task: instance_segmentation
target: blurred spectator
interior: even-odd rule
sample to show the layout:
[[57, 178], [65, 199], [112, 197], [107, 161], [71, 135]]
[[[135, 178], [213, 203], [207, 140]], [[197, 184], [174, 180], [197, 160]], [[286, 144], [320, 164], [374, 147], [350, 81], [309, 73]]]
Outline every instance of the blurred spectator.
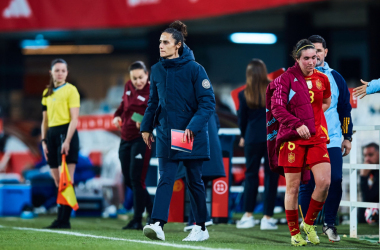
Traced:
[[7, 137], [4, 133], [0, 133], [0, 173], [3, 172], [5, 172], [10, 159], [10, 153], [6, 153], [5, 150], [4, 150], [7, 139]]
[[[379, 203], [379, 170], [374, 170], [360, 169], [360, 185], [362, 197], [363, 202], [374, 202]], [[364, 164], [379, 164], [379, 145], [375, 143], [371, 143], [363, 147]], [[359, 223], [365, 223], [365, 219], [364, 215], [365, 211], [365, 208], [360, 208], [358, 214], [359, 218], [358, 219]]]
[[269, 83], [267, 76], [268, 75], [265, 63], [259, 59], [253, 59], [248, 65], [246, 70], [247, 86], [245, 90], [240, 92], [238, 96], [240, 104], [238, 113], [239, 123], [239, 127], [241, 131], [241, 139], [239, 145], [244, 148], [246, 160], [246, 167], [244, 187], [244, 205], [245, 213], [241, 220], [237, 221], [236, 228], [250, 228], [254, 226], [254, 219], [252, 214], [256, 205], [256, 200], [258, 192], [259, 182], [259, 172], [261, 160], [264, 156], [265, 179], [264, 183], [265, 187], [264, 196], [264, 215], [260, 227], [262, 230], [277, 229], [276, 221], [272, 218], [277, 192], [277, 186], [279, 175], [271, 171], [269, 166], [267, 150], [266, 123], [266, 116], [265, 101], [266, 89]]

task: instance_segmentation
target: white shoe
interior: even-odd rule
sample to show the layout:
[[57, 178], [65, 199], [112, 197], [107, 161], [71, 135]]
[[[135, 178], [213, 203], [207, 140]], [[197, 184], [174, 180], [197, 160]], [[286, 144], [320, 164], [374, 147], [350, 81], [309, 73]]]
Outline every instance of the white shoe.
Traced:
[[[194, 225], [191, 225], [184, 227], [184, 232], [187, 232], [192, 230], [196, 224], [192, 224]], [[213, 222], [212, 218], [210, 221], [205, 222], [205, 225], [206, 227], [214, 225]]]
[[187, 237], [181, 241], [204, 241], [208, 239], [209, 239], [209, 234], [207, 228], [203, 231], [200, 229], [203, 227], [196, 225], [195, 225]]
[[161, 222], [157, 222], [154, 224], [147, 225], [143, 228], [143, 232], [145, 236], [153, 240], [160, 240], [165, 241], [165, 237], [164, 232], [160, 226], [159, 227], [160, 223]]
[[336, 227], [329, 227], [326, 225], [324, 225], [322, 229], [323, 233], [328, 236], [329, 240], [330, 241], [335, 242], [339, 242], [340, 240], [340, 236], [338, 235]]
[[269, 219], [263, 218], [261, 219], [260, 228], [262, 230], [277, 230], [278, 228], [278, 227], [275, 223], [276, 220], [271, 218]]
[[243, 216], [241, 220], [237, 221], [236, 226], [238, 229], [242, 229], [251, 228], [255, 226], [255, 224], [254, 217], [252, 216], [249, 217]]

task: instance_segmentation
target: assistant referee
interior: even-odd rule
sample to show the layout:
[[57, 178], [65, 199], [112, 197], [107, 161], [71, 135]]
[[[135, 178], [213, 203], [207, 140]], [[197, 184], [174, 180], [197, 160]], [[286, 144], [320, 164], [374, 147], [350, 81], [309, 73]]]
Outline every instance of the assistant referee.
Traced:
[[[50, 167], [56, 186], [58, 187], [60, 178], [59, 169], [61, 166], [61, 155], [65, 153], [68, 169], [73, 183], [74, 177], [75, 167], [78, 160], [79, 146], [79, 142], [78, 133], [76, 129], [78, 121], [80, 102], [80, 97], [76, 87], [66, 81], [68, 73], [68, 66], [65, 60], [61, 59], [52, 60], [50, 73], [51, 79], [49, 84], [43, 93], [42, 103], [43, 113], [43, 118], [41, 128], [42, 144], [44, 153]], [[71, 229], [70, 222], [69, 222], [72, 209], [70, 206], [58, 204], [58, 218], [47, 228], [54, 229], [58, 228], [63, 229]]]

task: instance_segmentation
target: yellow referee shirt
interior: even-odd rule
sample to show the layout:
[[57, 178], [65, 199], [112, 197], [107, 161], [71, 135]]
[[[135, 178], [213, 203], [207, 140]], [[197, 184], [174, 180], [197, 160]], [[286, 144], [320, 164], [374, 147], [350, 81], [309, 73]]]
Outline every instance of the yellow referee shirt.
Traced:
[[65, 84], [59, 87], [54, 89], [53, 94], [47, 97], [44, 97], [48, 90], [49, 89], [45, 89], [43, 93], [42, 104], [44, 106], [46, 106], [47, 110], [48, 126], [53, 127], [63, 125], [70, 123], [71, 119], [70, 112], [70, 108], [80, 107], [80, 97], [76, 87], [69, 83], [65, 83]]

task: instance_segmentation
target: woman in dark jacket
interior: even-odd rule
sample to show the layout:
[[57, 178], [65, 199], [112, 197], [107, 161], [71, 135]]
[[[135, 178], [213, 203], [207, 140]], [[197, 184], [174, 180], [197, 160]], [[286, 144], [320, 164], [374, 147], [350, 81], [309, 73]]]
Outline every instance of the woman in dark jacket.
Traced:
[[239, 110], [238, 114], [239, 122], [239, 127], [241, 131], [241, 136], [240, 146], [244, 147], [246, 162], [245, 184], [244, 193], [244, 203], [245, 213], [240, 221], [237, 222], [237, 228], [250, 228], [254, 226], [254, 220], [252, 213], [256, 204], [256, 199], [258, 191], [259, 181], [259, 171], [262, 157], [264, 157], [265, 177], [264, 186], [265, 184], [264, 199], [264, 217], [262, 218], [260, 228], [263, 230], [277, 229], [274, 218], [272, 219], [277, 192], [278, 174], [270, 171], [266, 143], [266, 123], [265, 100], [265, 95], [266, 89], [269, 83], [266, 66], [262, 60], [258, 59], [253, 59], [248, 65], [246, 70], [247, 86], [245, 90], [239, 93]]
[[149, 219], [151, 214], [153, 205], [149, 194], [146, 189], [145, 180], [149, 164], [151, 153], [151, 149], [146, 146], [140, 132], [141, 118], [144, 114], [148, 102], [149, 94], [149, 82], [148, 80], [149, 74], [145, 65], [142, 61], [136, 61], [129, 68], [130, 76], [130, 80], [126, 83], [121, 103], [114, 115], [113, 123], [121, 132], [121, 140], [119, 150], [119, 157], [121, 164], [125, 185], [132, 189], [133, 193], [133, 198], [134, 218], [122, 229], [133, 229], [142, 230], [142, 215], [146, 207]]
[[[182, 22], [176, 21], [160, 35], [160, 61], [151, 68], [151, 81], [149, 102], [140, 129], [145, 142], [149, 147], [154, 139], [152, 133], [154, 126], [158, 124], [156, 130], [157, 134], [156, 155], [159, 159], [159, 168], [160, 178], [156, 193], [152, 216], [153, 224], [144, 227], [144, 234], [150, 239], [165, 240], [163, 226], [167, 222], [171, 197], [179, 162], [183, 161], [186, 168], [186, 174], [192, 208], [197, 225], [183, 241], [206, 241], [209, 237], [205, 224], [207, 214], [204, 185], [202, 179], [202, 162], [210, 159], [210, 153], [208, 131], [208, 122], [215, 109], [215, 100], [213, 90], [204, 68], [196, 62], [192, 51], [184, 43], [184, 38], [187, 34], [187, 28]], [[193, 148], [191, 153], [171, 149], [171, 129], [184, 130], [184, 140], [193, 141]]]

